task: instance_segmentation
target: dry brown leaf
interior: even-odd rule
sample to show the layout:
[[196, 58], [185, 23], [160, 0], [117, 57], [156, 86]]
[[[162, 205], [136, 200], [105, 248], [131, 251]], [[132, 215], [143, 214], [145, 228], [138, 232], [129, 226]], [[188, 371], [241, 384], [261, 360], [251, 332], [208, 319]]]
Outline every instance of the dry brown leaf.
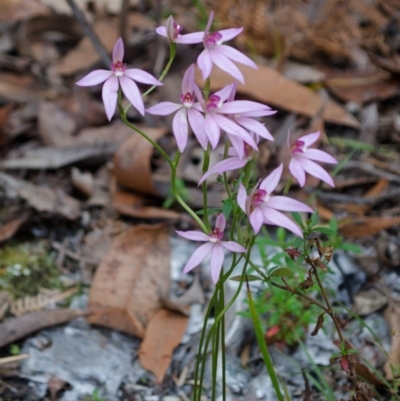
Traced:
[[184, 216], [174, 211], [168, 210], [163, 209], [159, 207], [150, 206], [146, 206], [147, 199], [140, 195], [128, 192], [122, 191], [117, 191], [112, 198], [112, 207], [121, 214], [137, 218], [152, 219], [168, 219], [175, 220], [182, 219]]
[[[152, 178], [151, 159], [154, 149], [150, 143], [140, 135], [135, 133], [128, 138], [121, 146], [116, 153], [114, 157], [114, 171], [117, 182], [121, 185], [140, 193], [152, 195], [158, 195]], [[159, 140], [162, 136], [166, 134], [166, 129], [162, 128], [145, 128], [146, 134], [155, 141]]]
[[58, 398], [58, 393], [65, 388], [68, 384], [67, 382], [63, 380], [53, 376], [48, 380], [47, 387], [48, 385], [48, 390], [50, 394], [50, 397], [52, 401], [56, 401]]
[[2, 226], [0, 228], [0, 242], [6, 241], [7, 240], [13, 237], [14, 235], [25, 221], [27, 220], [30, 214], [29, 213], [25, 213], [20, 217], [16, 218], [8, 222]]
[[41, 92], [38, 88], [34, 89], [35, 84], [31, 77], [26, 75], [22, 76], [18, 76], [11, 74], [0, 73], [0, 98], [2, 97], [6, 99], [11, 101], [24, 103], [30, 101], [35, 102], [37, 98], [41, 96]]
[[[321, 96], [309, 89], [297, 83], [286, 78], [277, 71], [262, 65], [258, 65], [258, 71], [244, 65], [238, 65], [245, 79], [245, 86], [239, 83], [237, 89], [238, 92], [270, 106], [274, 106], [310, 117], [314, 117], [323, 106], [324, 100]], [[328, 101], [324, 111], [324, 120], [328, 122], [359, 128], [359, 122], [344, 109], [332, 101]], [[213, 68], [211, 76], [211, 90], [216, 91], [227, 85], [232, 83], [232, 79], [229, 75], [218, 68]], [[198, 70], [196, 72], [196, 80], [199, 85], [204, 85], [204, 83]]]
[[390, 326], [391, 330], [391, 334], [392, 340], [391, 350], [389, 354], [389, 359], [385, 365], [385, 371], [387, 380], [393, 380], [394, 377], [392, 368], [398, 371], [400, 367], [400, 303], [392, 303], [386, 310], [384, 315], [386, 320]]
[[15, 22], [32, 18], [41, 15], [47, 15], [51, 12], [48, 8], [36, 0], [2, 0], [0, 3], [0, 21], [4, 21], [8, 23]]
[[372, 235], [376, 234], [383, 230], [400, 224], [400, 217], [359, 217], [352, 219], [346, 219], [339, 222], [339, 230], [340, 234], [346, 237], [363, 238]]
[[80, 310], [64, 309], [60, 309], [56, 310], [48, 310], [30, 313], [19, 317], [11, 318], [0, 324], [0, 347], [2, 347], [18, 340], [41, 329], [64, 323], [76, 317], [85, 315], [87, 313]]
[[79, 168], [73, 167], [71, 170], [71, 178], [72, 184], [84, 194], [89, 197], [93, 194], [94, 190], [94, 180], [93, 175], [89, 172], [83, 172], [78, 169]]
[[9, 175], [0, 172], [0, 182], [7, 190], [19, 194], [17, 195], [26, 201], [35, 209], [40, 212], [48, 212], [62, 215], [68, 219], [73, 220], [80, 216], [80, 203], [75, 199], [67, 195], [63, 190], [37, 186], [25, 181], [16, 179]]
[[168, 298], [170, 279], [170, 259], [169, 228], [165, 225], [139, 225], [129, 228], [115, 239], [106, 254], [97, 270], [92, 283], [89, 302], [90, 317], [89, 322], [113, 328], [143, 338], [148, 322], [161, 307], [162, 299]]
[[345, 102], [352, 101], [361, 104], [367, 103], [374, 100], [384, 100], [396, 96], [400, 93], [400, 86], [394, 82], [387, 80], [386, 77], [381, 74], [371, 73], [365, 74], [358, 72], [356, 76], [348, 76], [348, 75], [332, 77], [326, 80], [325, 83], [329, 89], [336, 97]]
[[352, 307], [353, 312], [361, 316], [365, 316], [377, 311], [382, 308], [387, 304], [388, 300], [386, 296], [382, 292], [375, 290], [369, 291], [361, 291], [357, 293], [354, 300], [354, 304]]
[[144, 368], [152, 372], [155, 376], [157, 383], [162, 383], [166, 372], [171, 362], [174, 349], [179, 345], [186, 329], [188, 317], [161, 308], [152, 318], [148, 324], [145, 334], [138, 353], [141, 364]]

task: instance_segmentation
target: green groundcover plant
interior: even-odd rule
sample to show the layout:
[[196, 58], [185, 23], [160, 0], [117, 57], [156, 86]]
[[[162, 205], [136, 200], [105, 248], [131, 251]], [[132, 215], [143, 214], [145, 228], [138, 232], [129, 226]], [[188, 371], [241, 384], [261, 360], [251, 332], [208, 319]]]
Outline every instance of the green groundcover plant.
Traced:
[[[241, 52], [225, 44], [242, 32], [243, 28], [233, 28], [216, 31], [211, 30], [214, 15], [212, 11], [204, 31], [181, 35], [183, 28], [170, 17], [165, 25], [155, 30], [169, 42], [171, 56], [159, 79], [140, 69], [128, 68], [124, 62], [124, 44], [120, 38], [113, 48], [111, 70], [95, 70], [78, 81], [76, 85], [87, 86], [102, 84], [102, 98], [108, 119], [113, 118], [116, 108], [127, 126], [150, 142], [171, 168], [171, 192], [174, 198], [194, 220], [198, 229], [189, 231], [176, 231], [179, 236], [200, 244], [184, 266], [184, 273], [190, 272], [206, 259], [210, 261], [211, 278], [216, 285], [205, 318], [196, 363], [193, 397], [195, 401], [201, 400], [207, 354], [211, 351], [212, 365], [212, 401], [219, 396], [226, 400], [225, 359], [225, 328], [224, 317], [243, 287], [247, 288], [249, 312], [264, 361], [279, 400], [284, 400], [286, 396], [282, 390], [266, 345], [265, 336], [259, 315], [269, 311], [269, 329], [274, 328], [276, 335], [289, 344], [300, 338], [310, 329], [314, 335], [322, 328], [325, 317], [331, 318], [338, 335], [338, 354], [333, 358], [348, 375], [354, 386], [354, 399], [369, 399], [368, 391], [359, 382], [355, 373], [354, 350], [349, 349], [342, 333], [343, 322], [332, 307], [321, 279], [332, 256], [332, 248], [324, 245], [316, 234], [335, 235], [334, 230], [318, 226], [318, 216], [309, 205], [286, 196], [293, 178], [303, 188], [307, 173], [316, 177], [333, 187], [335, 181], [319, 163], [332, 164], [338, 163], [331, 155], [314, 147], [321, 132], [311, 132], [293, 141], [287, 136], [287, 146], [291, 158], [288, 167], [290, 177], [283, 194], [278, 194], [284, 167], [280, 164], [267, 177], [258, 177], [253, 167], [257, 158], [259, 141], [263, 140], [274, 141], [273, 136], [258, 119], [276, 113], [265, 104], [247, 100], [235, 100], [237, 84], [233, 83], [214, 93], [210, 92], [210, 74], [215, 65], [244, 85], [244, 78], [236, 63], [256, 69], [256, 64]], [[189, 66], [183, 77], [180, 98], [173, 102], [162, 102], [146, 109], [142, 98], [161, 85], [175, 58], [177, 44], [188, 45], [202, 43], [204, 47], [197, 59], [197, 66], [204, 81], [203, 90], [195, 83], [195, 64]], [[182, 185], [177, 176], [181, 154], [185, 151], [191, 132], [204, 150], [203, 175], [199, 183], [203, 192], [203, 210], [193, 210], [182, 195]], [[172, 129], [177, 147], [171, 156], [149, 136], [128, 120], [127, 111], [132, 105], [142, 116], [146, 113], [163, 116], [173, 114]], [[257, 266], [252, 260], [252, 247], [266, 248], [262, 239], [265, 226], [280, 227], [295, 235], [295, 240], [283, 250], [285, 265], [274, 264], [274, 259], [268, 261], [269, 267]], [[209, 209], [207, 180], [213, 175], [218, 175], [227, 195], [219, 209]], [[254, 300], [248, 284], [250, 280], [261, 280], [270, 291], [263, 301]], [[238, 289], [231, 299], [225, 299], [224, 284], [229, 279], [239, 280]], [[210, 155], [222, 142], [224, 150], [220, 162], [210, 167]], [[244, 261], [241, 276], [232, 277], [235, 266]], [[142, 95], [136, 82], [152, 86]], [[227, 172], [237, 170], [239, 179], [229, 180]], [[224, 258], [227, 251], [233, 254], [232, 263], [227, 265]], [[123, 94], [130, 103], [125, 109], [122, 104]], [[211, 310], [214, 316], [211, 327], [207, 325]], [[299, 213], [311, 215], [305, 222]], [[217, 379], [222, 366], [222, 385]], [[308, 327], [312, 321], [316, 322], [313, 328]], [[310, 313], [303, 313], [307, 305]], [[297, 333], [290, 333], [294, 326]], [[312, 296], [317, 290], [318, 296]]]

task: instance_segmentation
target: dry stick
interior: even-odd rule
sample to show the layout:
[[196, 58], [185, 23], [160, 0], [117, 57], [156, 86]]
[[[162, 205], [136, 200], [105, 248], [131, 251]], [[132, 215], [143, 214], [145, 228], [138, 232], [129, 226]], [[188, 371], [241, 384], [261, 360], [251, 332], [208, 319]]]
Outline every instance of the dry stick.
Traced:
[[66, 0], [73, 12], [75, 17], [81, 26], [83, 30], [86, 35], [91, 41], [93, 45], [98, 53], [104, 65], [109, 69], [111, 64], [111, 59], [108, 54], [108, 53], [89, 24], [87, 22], [83, 14], [76, 4], [74, 0]]
[[129, 7], [129, 0], [123, 0], [122, 3], [120, 14], [120, 36], [125, 43], [126, 32], [127, 24], [128, 13]]

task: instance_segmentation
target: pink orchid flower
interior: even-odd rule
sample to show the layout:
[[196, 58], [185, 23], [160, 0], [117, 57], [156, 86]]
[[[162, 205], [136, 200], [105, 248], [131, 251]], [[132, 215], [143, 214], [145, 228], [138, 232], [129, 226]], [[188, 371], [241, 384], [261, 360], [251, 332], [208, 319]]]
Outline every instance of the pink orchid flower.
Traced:
[[223, 235], [226, 225], [226, 221], [223, 214], [219, 214], [216, 221], [214, 230], [208, 235], [199, 231], [190, 231], [184, 232], [180, 231], [176, 231], [178, 235], [193, 241], [207, 242], [196, 249], [186, 264], [183, 270], [183, 273], [187, 273], [196, 267], [209, 255], [211, 255], [210, 261], [211, 269], [211, 276], [214, 283], [218, 281], [222, 267], [225, 255], [224, 254], [224, 248], [225, 248], [232, 252], [241, 253], [246, 252], [245, 248], [239, 244], [233, 241], [222, 241]]
[[247, 196], [246, 190], [242, 184], [240, 184], [237, 198], [238, 204], [243, 211], [248, 215], [251, 225], [256, 235], [260, 230], [263, 224], [280, 226], [287, 229], [300, 237], [303, 237], [302, 233], [298, 226], [290, 219], [280, 211], [314, 212], [311, 208], [303, 203], [284, 196], [271, 196], [277, 186], [281, 177], [283, 169], [283, 163], [279, 167], [274, 170]]
[[198, 140], [202, 147], [206, 150], [208, 139], [204, 132], [203, 122], [204, 118], [199, 111], [192, 107], [195, 101], [194, 88], [195, 84], [194, 79], [195, 66], [191, 65], [186, 72], [183, 78], [181, 95], [180, 97], [181, 103], [166, 102], [162, 102], [145, 110], [150, 114], [159, 115], [167, 115], [177, 111], [173, 119], [172, 129], [179, 149], [182, 154], [187, 144], [188, 136], [188, 125], [190, 125]]
[[189, 34], [179, 35], [183, 28], [183, 27], [176, 23], [171, 15], [167, 20], [166, 26], [161, 26], [156, 28], [156, 32], [160, 35], [168, 38], [171, 42], [183, 44], [194, 44], [202, 42], [204, 36], [204, 32], [197, 32]]
[[234, 48], [221, 44], [224, 42], [232, 39], [242, 32], [244, 28], [234, 28], [222, 30], [221, 31], [209, 32], [214, 16], [213, 10], [209, 18], [204, 34], [203, 41], [205, 48], [198, 58], [197, 63], [202, 72], [203, 80], [207, 79], [210, 75], [213, 63], [221, 69], [231, 75], [243, 84], [244, 84], [244, 78], [241, 72], [231, 60], [235, 61], [253, 68], [257, 69], [256, 64], [249, 58]]
[[91, 86], [104, 83], [102, 90], [102, 97], [108, 119], [111, 120], [115, 112], [118, 96], [118, 92], [119, 84], [126, 97], [135, 108], [144, 116], [144, 104], [139, 90], [134, 80], [145, 84], [154, 85], [164, 85], [150, 74], [140, 69], [126, 69], [126, 65], [122, 62], [124, 55], [124, 47], [122, 39], [120, 37], [115, 44], [113, 49], [112, 58], [111, 71], [103, 70], [97, 70], [93, 71], [75, 83], [80, 86]]
[[[233, 114], [229, 116], [231, 118], [239, 125], [250, 132], [252, 132], [258, 136], [268, 140], [274, 141], [274, 139], [270, 133], [264, 125], [258, 121], [253, 119], [259, 117], [263, 117], [272, 115], [276, 113], [276, 111], [271, 109], [269, 106], [264, 105], [264, 107], [259, 109], [254, 109], [250, 111], [238, 113]], [[233, 83], [231, 86], [231, 91], [225, 104], [230, 104], [230, 102], [233, 102], [236, 94], [237, 84]]]
[[318, 149], [309, 148], [309, 146], [315, 143], [318, 139], [320, 135], [320, 132], [316, 132], [301, 137], [294, 142], [291, 146], [290, 144], [288, 135], [288, 145], [292, 158], [289, 164], [289, 169], [291, 173], [297, 180], [301, 187], [305, 186], [306, 172], [315, 177], [325, 182], [329, 185], [333, 187], [335, 186], [333, 180], [326, 170], [313, 161], [318, 161], [330, 164], [337, 164], [337, 161], [327, 153]]
[[196, 84], [194, 90], [197, 98], [199, 102], [194, 105], [196, 109], [205, 113], [204, 123], [204, 130], [213, 149], [215, 149], [219, 142], [221, 130], [225, 131], [238, 153], [240, 158], [244, 157], [243, 141], [256, 150], [258, 150], [257, 144], [251, 135], [243, 128], [226, 115], [228, 114], [244, 113], [254, 111], [264, 110], [268, 107], [260, 103], [249, 101], [235, 101], [224, 103], [228, 97], [231, 91], [231, 84], [209, 96], [207, 100], [204, 100], [203, 95]]

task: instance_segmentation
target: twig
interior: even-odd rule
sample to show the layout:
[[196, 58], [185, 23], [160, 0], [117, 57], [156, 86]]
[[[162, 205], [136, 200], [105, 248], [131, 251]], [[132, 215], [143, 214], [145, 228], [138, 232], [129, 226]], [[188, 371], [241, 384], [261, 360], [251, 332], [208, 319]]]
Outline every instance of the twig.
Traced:
[[127, 24], [128, 13], [129, 7], [129, 0], [123, 0], [122, 2], [120, 14], [120, 36], [125, 43], [126, 32]]
[[108, 54], [108, 53], [89, 24], [87, 22], [83, 14], [76, 4], [74, 0], [66, 0], [73, 12], [75, 17], [81, 26], [83, 30], [86, 35], [91, 41], [93, 45], [98, 53], [104, 65], [109, 69], [111, 64], [111, 59]]
[[6, 364], [19, 361], [25, 359], [27, 359], [29, 356], [29, 354], [19, 354], [21, 355], [17, 355], [8, 357], [0, 358], [0, 365]]

